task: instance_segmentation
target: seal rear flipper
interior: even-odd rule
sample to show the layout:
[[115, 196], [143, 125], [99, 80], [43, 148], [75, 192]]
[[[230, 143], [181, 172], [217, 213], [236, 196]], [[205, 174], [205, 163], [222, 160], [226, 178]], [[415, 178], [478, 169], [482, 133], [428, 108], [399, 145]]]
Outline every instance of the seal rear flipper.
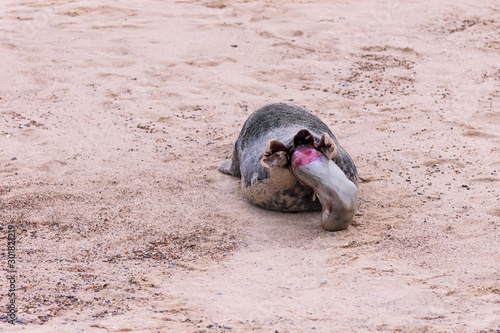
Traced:
[[325, 155], [328, 159], [333, 160], [337, 155], [337, 147], [335, 143], [331, 137], [326, 133], [323, 133], [320, 142], [317, 147], [317, 149]]
[[265, 152], [263, 154], [261, 161], [261, 165], [266, 168], [272, 168], [278, 166], [284, 167], [289, 162], [290, 148], [285, 146], [284, 144], [276, 140], [272, 139], [267, 144]]

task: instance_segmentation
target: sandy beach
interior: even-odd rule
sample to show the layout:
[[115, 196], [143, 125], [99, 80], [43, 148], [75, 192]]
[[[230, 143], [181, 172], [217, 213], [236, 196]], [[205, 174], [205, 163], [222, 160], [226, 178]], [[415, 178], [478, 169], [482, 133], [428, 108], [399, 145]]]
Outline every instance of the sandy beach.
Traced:
[[[0, 332], [500, 332], [500, 3], [496, 1], [251, 1], [23, 1], [5, 0], [0, 3], [0, 250]], [[242, 196], [239, 179], [218, 172], [217, 167], [230, 156], [244, 120], [260, 106], [276, 102], [292, 103], [308, 109], [327, 124], [356, 163], [360, 177], [358, 210], [350, 228], [341, 232], [323, 232], [319, 213], [282, 213], [263, 210], [248, 203]], [[14, 226], [16, 233], [15, 325], [8, 324], [8, 226]]]

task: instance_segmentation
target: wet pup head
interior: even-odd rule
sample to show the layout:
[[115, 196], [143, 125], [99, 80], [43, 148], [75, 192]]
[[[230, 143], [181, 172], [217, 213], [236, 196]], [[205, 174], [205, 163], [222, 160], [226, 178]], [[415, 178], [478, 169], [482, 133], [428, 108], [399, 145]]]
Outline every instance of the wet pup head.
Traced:
[[345, 230], [353, 219], [357, 204], [357, 187], [332, 160], [337, 154], [337, 148], [335, 143], [329, 135], [324, 133], [319, 143], [315, 143], [313, 135], [304, 128], [295, 135], [292, 147], [288, 147], [276, 140], [269, 141], [260, 164], [267, 168], [278, 167], [289, 167], [299, 182], [304, 186], [311, 187], [320, 201], [323, 208], [321, 224], [324, 230], [331, 231]]

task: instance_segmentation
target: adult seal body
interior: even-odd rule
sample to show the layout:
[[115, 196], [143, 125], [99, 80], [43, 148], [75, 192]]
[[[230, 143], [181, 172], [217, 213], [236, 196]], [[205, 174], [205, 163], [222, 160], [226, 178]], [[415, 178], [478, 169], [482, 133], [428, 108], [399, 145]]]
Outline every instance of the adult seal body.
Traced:
[[342, 148], [328, 126], [317, 117], [301, 107], [283, 103], [277, 103], [264, 106], [251, 114], [245, 123], [235, 144], [232, 159], [226, 161], [218, 168], [221, 172], [241, 178], [243, 194], [252, 203], [265, 209], [288, 212], [313, 211], [322, 211], [321, 224], [324, 230], [331, 231], [344, 230], [349, 226], [357, 207], [357, 189], [359, 182], [357, 171], [353, 161], [346, 151]]

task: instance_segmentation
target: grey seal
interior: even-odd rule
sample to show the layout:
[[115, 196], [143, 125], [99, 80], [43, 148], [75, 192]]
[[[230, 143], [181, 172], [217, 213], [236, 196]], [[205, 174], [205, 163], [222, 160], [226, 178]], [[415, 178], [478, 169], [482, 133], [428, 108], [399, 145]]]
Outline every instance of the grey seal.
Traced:
[[266, 209], [285, 212], [322, 211], [321, 224], [324, 230], [331, 231], [344, 230], [349, 226], [357, 208], [357, 191], [359, 179], [356, 167], [351, 157], [342, 147], [327, 125], [310, 112], [298, 106], [284, 103], [276, 103], [264, 106], [250, 115], [244, 124], [234, 147], [232, 159], [226, 160], [218, 169], [223, 173], [241, 178], [243, 195], [253, 204]]

